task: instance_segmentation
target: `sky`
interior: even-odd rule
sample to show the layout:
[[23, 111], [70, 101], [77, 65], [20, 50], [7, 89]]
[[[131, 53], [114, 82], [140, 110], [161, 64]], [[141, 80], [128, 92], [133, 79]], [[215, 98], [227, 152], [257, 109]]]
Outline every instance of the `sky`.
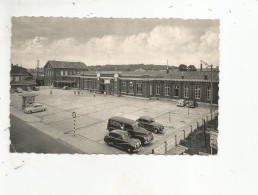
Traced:
[[11, 60], [12, 63], [21, 65], [27, 68], [35, 68], [39, 59], [42, 68], [48, 60], [73, 61], [78, 61], [83, 62], [87, 65], [124, 64], [166, 64], [168, 59], [168, 64], [176, 66], [182, 64], [200, 66], [200, 59], [219, 67], [219, 20], [208, 20], [193, 19], [189, 20], [177, 19], [144, 19], [84, 18], [70, 18], [38, 17], [12, 17]]

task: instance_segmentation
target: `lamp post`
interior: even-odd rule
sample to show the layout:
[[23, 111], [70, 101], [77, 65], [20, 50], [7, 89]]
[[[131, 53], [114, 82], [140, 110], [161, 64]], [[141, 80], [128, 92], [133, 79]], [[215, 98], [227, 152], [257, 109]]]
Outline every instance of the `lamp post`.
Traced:
[[[212, 110], [213, 96], [213, 77], [212, 79], [213, 75], [213, 65], [212, 64], [210, 65], [202, 60], [200, 62], [206, 65], [207, 67], [211, 69], [211, 77], [210, 81], [211, 83], [210, 90], [211, 88], [210, 97], [211, 95], [210, 100], [210, 106], [211, 120], [212, 118]], [[201, 65], [202, 67], [202, 64]]]

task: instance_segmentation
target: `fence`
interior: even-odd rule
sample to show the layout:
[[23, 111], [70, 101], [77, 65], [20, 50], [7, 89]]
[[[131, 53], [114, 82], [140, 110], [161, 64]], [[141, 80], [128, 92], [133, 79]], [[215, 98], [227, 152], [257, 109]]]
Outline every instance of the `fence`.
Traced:
[[170, 136], [164, 141], [162, 141], [160, 145], [152, 150], [152, 154], [165, 154], [174, 147], [180, 144], [180, 141], [186, 139], [190, 134], [198, 129], [203, 127], [204, 123], [208, 122], [214, 119], [218, 116], [218, 111], [214, 111], [212, 115], [210, 114], [206, 115], [208, 114], [203, 115], [201, 118], [194, 122], [190, 123], [190, 125], [183, 128], [181, 128], [175, 132], [175, 133]]

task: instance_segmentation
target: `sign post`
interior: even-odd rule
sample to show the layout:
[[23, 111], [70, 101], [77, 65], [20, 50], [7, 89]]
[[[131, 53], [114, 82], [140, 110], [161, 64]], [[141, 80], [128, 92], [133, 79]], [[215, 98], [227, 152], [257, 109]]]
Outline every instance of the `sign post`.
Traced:
[[74, 135], [75, 137], [76, 127], [75, 129], [75, 124], [76, 112], [73, 112], [72, 115], [74, 119], [74, 128], [73, 133], [74, 131]]

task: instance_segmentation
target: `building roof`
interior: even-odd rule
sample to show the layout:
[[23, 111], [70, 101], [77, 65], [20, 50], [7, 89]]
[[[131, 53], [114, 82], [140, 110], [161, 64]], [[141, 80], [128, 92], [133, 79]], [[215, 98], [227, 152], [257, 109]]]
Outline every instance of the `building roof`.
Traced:
[[55, 60], [51, 61], [50, 60], [46, 63], [48, 63], [54, 68], [60, 68], [75, 69], [88, 69], [86, 65], [82, 62], [74, 62], [58, 61], [53, 61]]
[[[172, 71], [167, 74], [164, 75], [164, 78], [167, 79], [172, 79], [179, 80], [177, 79], [192, 80], [205, 80], [210, 81], [211, 79], [211, 71]], [[213, 81], [218, 82], [219, 80], [219, 72], [215, 71], [212, 72], [212, 77]]]
[[11, 66], [11, 70], [10, 72], [11, 76], [15, 75], [19, 76], [17, 75], [26, 76], [32, 76], [32, 74], [28, 72], [29, 71], [25, 68], [17, 65], [13, 65]]
[[[211, 77], [211, 71], [170, 71], [167, 75], [166, 72], [160, 71], [155, 71], [137, 72], [133, 72], [129, 71], [131, 72], [123, 72], [121, 75], [121, 79], [124, 78], [128, 79], [131, 78], [138, 79], [143, 78], [141, 79], [145, 80], [148, 78], [149, 80], [153, 79], [166, 80], [174, 80], [197, 81], [210, 81]], [[214, 71], [212, 75], [212, 78], [214, 82], [218, 82], [219, 80], [219, 72], [215, 71]]]

